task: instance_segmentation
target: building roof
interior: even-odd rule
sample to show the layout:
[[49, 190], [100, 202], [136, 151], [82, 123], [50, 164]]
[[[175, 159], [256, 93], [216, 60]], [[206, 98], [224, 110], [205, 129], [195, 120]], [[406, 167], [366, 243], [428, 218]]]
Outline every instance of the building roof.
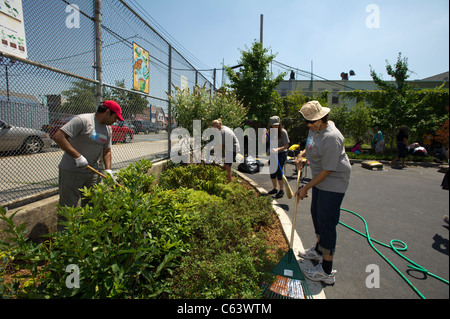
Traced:
[[12, 102], [28, 104], [39, 104], [39, 102], [37, 98], [33, 95], [29, 94], [20, 93], [2, 90], [0, 90], [0, 101], [8, 101], [8, 94], [9, 92], [9, 101]]
[[449, 71], [429, 77], [423, 79], [420, 81], [449, 81]]

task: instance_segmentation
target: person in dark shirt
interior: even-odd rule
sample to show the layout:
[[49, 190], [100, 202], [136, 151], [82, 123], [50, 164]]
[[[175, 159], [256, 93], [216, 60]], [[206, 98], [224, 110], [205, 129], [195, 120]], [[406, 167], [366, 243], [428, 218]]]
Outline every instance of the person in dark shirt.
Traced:
[[408, 128], [406, 126], [399, 128], [399, 132], [396, 137], [397, 144], [398, 154], [396, 158], [390, 162], [391, 167], [395, 166], [397, 161], [401, 160], [402, 164], [402, 167], [406, 167], [406, 163], [405, 163], [407, 155], [408, 155], [408, 147], [407, 149], [408, 141]]

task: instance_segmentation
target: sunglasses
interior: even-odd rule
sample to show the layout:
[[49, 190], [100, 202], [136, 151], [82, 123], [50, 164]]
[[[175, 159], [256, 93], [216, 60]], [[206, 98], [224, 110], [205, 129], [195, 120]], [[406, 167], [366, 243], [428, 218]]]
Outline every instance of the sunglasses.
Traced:
[[309, 120], [304, 119], [302, 120], [308, 124], [312, 124], [311, 125], [317, 122], [318, 120], [311, 121]]

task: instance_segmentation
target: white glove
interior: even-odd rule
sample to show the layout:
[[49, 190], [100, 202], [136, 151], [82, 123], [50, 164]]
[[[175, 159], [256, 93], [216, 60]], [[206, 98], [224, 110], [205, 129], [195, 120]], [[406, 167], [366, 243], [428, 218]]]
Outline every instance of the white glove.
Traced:
[[116, 180], [114, 176], [113, 171], [110, 169], [105, 169], [105, 172], [110, 175], [114, 182], [116, 182]]
[[81, 156], [75, 159], [76, 165], [77, 167], [82, 168], [87, 168], [88, 164], [88, 162], [84, 156], [82, 154]]

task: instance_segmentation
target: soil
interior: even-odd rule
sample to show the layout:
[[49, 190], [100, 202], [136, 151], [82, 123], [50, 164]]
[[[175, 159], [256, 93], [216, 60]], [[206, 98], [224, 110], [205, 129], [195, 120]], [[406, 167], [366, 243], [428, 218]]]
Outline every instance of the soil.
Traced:
[[[266, 240], [269, 247], [273, 247], [274, 251], [282, 249], [281, 250], [285, 252], [289, 249], [289, 245], [283, 232], [281, 223], [277, 217], [274, 211], [273, 221], [270, 225], [262, 228], [262, 230], [266, 235]], [[246, 181], [241, 179], [241, 184], [249, 190], [254, 189], [252, 185], [251, 185]]]

